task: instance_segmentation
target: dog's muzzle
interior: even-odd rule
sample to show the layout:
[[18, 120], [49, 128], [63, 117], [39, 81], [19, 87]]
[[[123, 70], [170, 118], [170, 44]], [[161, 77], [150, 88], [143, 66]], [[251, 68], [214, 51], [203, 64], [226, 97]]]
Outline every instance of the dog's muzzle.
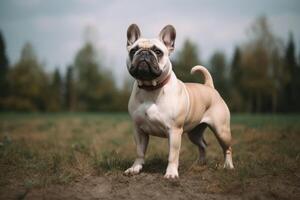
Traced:
[[152, 53], [146, 50], [142, 50], [144, 51], [139, 52], [133, 60], [133, 62], [129, 70], [129, 73], [135, 78], [141, 80], [152, 80], [160, 76], [162, 72], [162, 71], [159, 67], [158, 63], [154, 55], [150, 54]]

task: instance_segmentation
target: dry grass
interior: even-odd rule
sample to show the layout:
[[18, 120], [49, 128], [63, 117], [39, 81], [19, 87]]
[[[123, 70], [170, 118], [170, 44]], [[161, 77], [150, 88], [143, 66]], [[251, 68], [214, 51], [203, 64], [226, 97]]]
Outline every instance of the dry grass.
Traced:
[[[7, 194], [10, 187], [12, 194], [16, 190], [26, 191], [17, 196], [21, 199], [26, 196], [28, 191], [48, 188], [53, 185], [68, 185], [87, 177], [119, 177], [121, 181], [129, 177], [123, 177], [122, 173], [133, 161], [135, 154], [135, 148], [132, 136], [132, 128], [129, 118], [126, 114], [53, 114], [49, 115], [35, 114], [0, 114], [0, 189], [0, 197]], [[236, 169], [231, 171], [221, 169], [223, 159], [221, 149], [213, 135], [209, 130], [205, 135], [208, 145], [208, 163], [205, 167], [196, 165], [197, 149], [184, 136], [180, 159], [180, 171], [181, 179], [178, 184], [184, 188], [188, 182], [200, 185], [194, 190], [208, 194], [241, 194], [248, 191], [260, 194], [261, 191], [267, 191], [268, 197], [280, 198], [285, 197], [294, 197], [299, 194], [300, 170], [300, 116], [235, 115], [232, 121], [232, 132], [234, 140], [234, 162]], [[163, 175], [167, 162], [167, 140], [158, 138], [151, 138], [145, 166], [143, 172], [153, 177], [158, 177], [164, 187], [176, 187], [177, 182], [170, 186], [164, 180], [160, 179]], [[280, 187], [282, 191], [287, 183], [295, 189], [294, 193], [281, 196]]]

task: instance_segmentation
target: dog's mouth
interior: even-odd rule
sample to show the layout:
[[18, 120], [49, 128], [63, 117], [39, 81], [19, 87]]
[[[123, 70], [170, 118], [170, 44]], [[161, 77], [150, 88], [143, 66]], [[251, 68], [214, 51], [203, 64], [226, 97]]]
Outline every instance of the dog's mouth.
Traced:
[[144, 59], [141, 59], [131, 65], [129, 72], [134, 78], [141, 80], [151, 80], [155, 79], [161, 75], [162, 71], [159, 67], [157, 62], [150, 62]]

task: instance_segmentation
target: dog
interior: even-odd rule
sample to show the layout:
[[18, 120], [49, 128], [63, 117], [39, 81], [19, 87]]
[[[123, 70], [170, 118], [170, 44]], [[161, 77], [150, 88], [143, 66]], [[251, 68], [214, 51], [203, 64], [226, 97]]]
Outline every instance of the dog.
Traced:
[[224, 163], [224, 168], [233, 169], [231, 141], [230, 120], [230, 113], [226, 104], [214, 87], [213, 80], [210, 74], [206, 68], [202, 66], [196, 66], [191, 69], [191, 74], [198, 73], [203, 75], [205, 80], [204, 84], [192, 83], [184, 83], [178, 79], [172, 69], [172, 65], [169, 56], [174, 51], [176, 34], [175, 28], [171, 25], [165, 26], [160, 32], [158, 38], [150, 39], [141, 37], [141, 33], [139, 27], [135, 24], [128, 26], [127, 35], [127, 47], [128, 53], [127, 64], [127, 68], [130, 74], [135, 80], [129, 101], [128, 110], [133, 122], [137, 156], [132, 166], [124, 172], [127, 175], [139, 174], [142, 169], [150, 135], [167, 138], [169, 142], [169, 148], [168, 165], [164, 177], [168, 179], [179, 178], [178, 172], [179, 158], [182, 134], [187, 133], [189, 138], [199, 149], [199, 162], [205, 164], [205, 152], [206, 144], [203, 138], [203, 133], [207, 126], [213, 131], [217, 139], [223, 150], [225, 162]]

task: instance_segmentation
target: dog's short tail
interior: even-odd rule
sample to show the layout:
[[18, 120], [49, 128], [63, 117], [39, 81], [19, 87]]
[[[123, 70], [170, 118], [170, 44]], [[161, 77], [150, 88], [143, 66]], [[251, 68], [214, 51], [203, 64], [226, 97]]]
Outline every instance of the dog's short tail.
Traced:
[[194, 74], [196, 72], [203, 74], [204, 78], [204, 85], [208, 86], [212, 88], [214, 88], [213, 80], [209, 72], [205, 67], [198, 65], [196, 66], [194, 66], [191, 70], [191, 74]]

